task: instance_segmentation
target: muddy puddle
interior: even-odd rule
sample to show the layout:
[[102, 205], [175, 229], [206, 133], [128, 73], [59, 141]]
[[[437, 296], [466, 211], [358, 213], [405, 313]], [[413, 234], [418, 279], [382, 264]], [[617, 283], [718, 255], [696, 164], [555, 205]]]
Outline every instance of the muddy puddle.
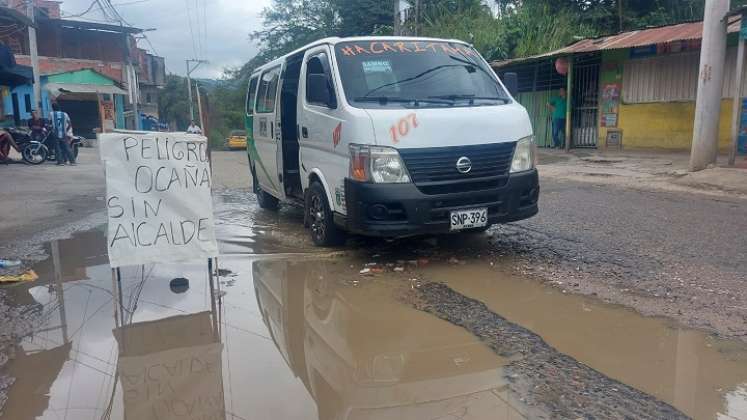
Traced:
[[[218, 275], [212, 288], [205, 262], [123, 268], [121, 283], [114, 282], [106, 258], [103, 231], [96, 229], [47, 246], [53, 257], [35, 266], [40, 280], [9, 289], [18, 302], [35, 305], [40, 321], [36, 332], [22, 342], [8, 368], [17, 381], [10, 392], [3, 419], [196, 419], [510, 419], [537, 418], [536, 405], [516, 390], [515, 356], [501, 355], [473, 330], [414, 307], [407, 298], [433, 282], [444, 282], [455, 294], [484, 302], [485, 308], [513, 325], [531, 331], [559, 356], [605, 380], [604, 385], [623, 391], [630, 388], [628, 404], [660, 404], [697, 419], [747, 419], [747, 347], [734, 342], [719, 340], [660, 319], [646, 318], [621, 308], [570, 295], [515, 277], [510, 268], [473, 261], [463, 265], [433, 260], [421, 267], [408, 266], [401, 272], [389, 267], [368, 277], [358, 273], [368, 260], [342, 256], [321, 259], [313, 251], [288, 257], [260, 255], [292, 252], [286, 236], [274, 243], [271, 234], [256, 232], [261, 225], [272, 231], [272, 220], [257, 219], [244, 225], [223, 221]], [[176, 277], [188, 279], [188, 286], [169, 284]], [[511, 343], [524, 348], [525, 333]], [[538, 376], [552, 377], [552, 370]]]

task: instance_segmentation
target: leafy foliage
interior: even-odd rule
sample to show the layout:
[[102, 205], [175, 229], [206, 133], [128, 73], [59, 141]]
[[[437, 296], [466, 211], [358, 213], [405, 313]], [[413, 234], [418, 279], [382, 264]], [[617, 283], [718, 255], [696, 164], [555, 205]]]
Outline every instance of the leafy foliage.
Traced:
[[171, 74], [166, 76], [165, 85], [158, 98], [159, 113], [162, 120], [170, 124], [173, 129], [182, 130], [186, 130], [189, 124], [189, 101], [186, 92], [187, 85], [186, 79], [176, 75]]
[[[403, 26], [408, 32], [426, 36], [461, 39], [472, 43], [488, 60], [503, 59], [541, 53], [565, 46], [580, 38], [594, 37], [647, 26], [656, 26], [703, 19], [705, 0], [420, 0], [419, 19], [416, 26], [413, 12]], [[244, 91], [251, 73], [257, 66], [318, 39], [331, 36], [380, 35], [392, 35], [394, 0], [272, 0], [272, 4], [262, 12], [264, 28], [249, 35], [260, 44], [260, 53], [241, 67], [226, 70], [222, 80], [209, 94], [211, 101], [211, 136], [216, 143], [231, 129], [243, 127]], [[170, 75], [159, 102], [163, 117], [183, 129], [187, 123], [188, 104], [185, 96], [186, 82], [181, 77]], [[732, 8], [747, 4], [747, 0], [732, 0]]]

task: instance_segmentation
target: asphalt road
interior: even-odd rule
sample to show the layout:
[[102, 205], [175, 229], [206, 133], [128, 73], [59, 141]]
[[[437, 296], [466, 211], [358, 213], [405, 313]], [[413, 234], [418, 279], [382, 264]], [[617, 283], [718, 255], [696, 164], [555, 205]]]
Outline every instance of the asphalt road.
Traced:
[[[520, 270], [571, 292], [596, 295], [607, 301], [624, 304], [645, 314], [670, 316], [688, 325], [715, 331], [725, 336], [747, 339], [747, 292], [743, 286], [747, 280], [747, 238], [747, 200], [737, 198], [674, 192], [636, 190], [612, 185], [595, 185], [593, 178], [588, 182], [561, 181], [542, 176], [541, 212], [531, 220], [493, 228], [488, 237], [459, 243], [465, 254], [475, 254], [496, 259], [506, 255], [517, 256]], [[53, 228], [76, 229], [75, 222], [92, 215], [100, 215], [105, 188], [102, 169], [95, 149], [82, 149], [79, 167], [9, 165], [0, 167], [7, 180], [0, 189], [3, 217], [0, 227], [0, 247], [6, 257], [27, 253], [9, 248], [9, 244], [23, 241]], [[250, 180], [246, 155], [244, 151], [228, 152], [214, 152], [214, 187], [220, 191], [250, 189]], [[281, 225], [277, 228], [291, 230], [296, 241], [304, 233], [301, 227]]]
[[[214, 207], [221, 250], [219, 303], [226, 357], [236, 356], [223, 375], [232, 409], [245, 417], [267, 412], [267, 418], [326, 418], [338, 410], [348, 412], [345, 397], [371, 387], [368, 382], [320, 386], [319, 378], [360, 378], [360, 366], [374, 366], [379, 379], [376, 395], [439, 402], [398, 408], [396, 398], [381, 405], [392, 410], [387, 418], [434, 418], [434, 413], [463, 418], [492, 418], [499, 408], [532, 418], [713, 418], [716, 413], [729, 413], [731, 399], [738, 410], [747, 372], [744, 343], [720, 340], [660, 318], [643, 317], [609, 302], [620, 303], [645, 314], [667, 316], [686, 324], [745, 341], [747, 298], [745, 288], [745, 199], [676, 192], [651, 191], [542, 177], [541, 213], [530, 220], [492, 228], [488, 233], [386, 241], [352, 237], [341, 253], [317, 248], [310, 243], [299, 210], [285, 205], [278, 213], [260, 210], [251, 191], [246, 156], [241, 152], [215, 152], [213, 158]], [[48, 241], [50, 228], [76, 231], [103, 221], [103, 173], [93, 153], [77, 168], [7, 166], [22, 175], [12, 191], [0, 190], [4, 210], [14, 212], [3, 228], [0, 247], [27, 258], [14, 243]], [[104, 229], [98, 228], [59, 242], [61, 267], [53, 267], [51, 259], [32, 265], [44, 282], [59, 268], [71, 286], [64, 288], [68, 322], [86, 329], [72, 336], [74, 348], [91, 349], [102, 342], [115, 347], [114, 321], [87, 314], [88, 307], [105, 307], [111, 300], [111, 280], [104, 253]], [[144, 267], [124, 269], [123, 301], [140, 303], [129, 309], [138, 323], [165, 322], [174, 317], [204, 315], [208, 309], [204, 267], [161, 264], [144, 278]], [[76, 407], [92, 403], [85, 386], [112, 375], [115, 363], [107, 363], [103, 371], [80, 370], [64, 387], [49, 387], [52, 401], [64, 397]], [[20, 358], [10, 371], [19, 379], [69, 377], [54, 366], [29, 369]], [[2, 291], [0, 301], [31, 302], [40, 289], [33, 282]], [[26, 334], [7, 332], [23, 316], [7, 311], [0, 334], [7, 338]], [[164, 285], [176, 276], [192, 279], [190, 290], [177, 293]], [[29, 408], [28, 395], [14, 397], [12, 387], [7, 412]], [[35, 327], [47, 332], [59, 322], [54, 317]], [[399, 385], [428, 383], [409, 388], [423, 395], [403, 393]], [[186, 340], [205, 335], [197, 328], [184, 332]], [[217, 390], [203, 374], [194, 381]], [[558, 288], [548, 289], [527, 275]], [[461, 391], [454, 388], [458, 382], [470, 385]], [[343, 375], [319, 375], [327, 369]], [[40, 399], [39, 410], [45, 410], [47, 399]], [[444, 391], [456, 397], [442, 401]]]
[[726, 336], [747, 339], [747, 296], [744, 286], [747, 281], [747, 238], [747, 200], [734, 198], [717, 198], [696, 194], [664, 192], [650, 192], [584, 183], [559, 181], [542, 178], [541, 213], [533, 219], [497, 228], [493, 231], [494, 250], [518, 255], [525, 260], [522, 269], [567, 290], [596, 295], [612, 302], [628, 305], [646, 314], [671, 316], [688, 325], [714, 330]]
[[34, 247], [21, 246], [32, 241], [38, 243], [50, 238], [62, 231], [72, 232], [79, 229], [81, 221], [103, 209], [103, 201], [105, 193], [104, 173], [97, 149], [81, 148], [77, 166], [56, 166], [53, 161], [35, 166], [18, 163], [0, 165], [0, 254], [0, 258], [8, 258], [27, 257]]

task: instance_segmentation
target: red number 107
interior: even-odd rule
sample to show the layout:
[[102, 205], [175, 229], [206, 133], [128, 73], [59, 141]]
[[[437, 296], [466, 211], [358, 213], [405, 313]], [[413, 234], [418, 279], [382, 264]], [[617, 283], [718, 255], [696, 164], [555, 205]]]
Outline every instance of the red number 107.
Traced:
[[399, 142], [401, 138], [406, 137], [412, 128], [417, 128], [418, 126], [417, 118], [415, 113], [412, 113], [402, 118], [394, 125], [390, 127], [390, 133], [392, 141], [395, 144]]

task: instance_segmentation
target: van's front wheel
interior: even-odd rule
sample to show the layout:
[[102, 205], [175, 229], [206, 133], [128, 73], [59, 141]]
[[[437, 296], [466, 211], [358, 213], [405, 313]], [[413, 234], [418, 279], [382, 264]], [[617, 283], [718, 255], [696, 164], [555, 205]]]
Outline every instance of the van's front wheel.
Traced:
[[318, 181], [313, 181], [306, 191], [305, 196], [305, 213], [306, 222], [310, 228], [312, 240], [317, 246], [333, 246], [343, 244], [345, 237], [345, 233], [334, 224], [333, 215], [328, 203], [325, 191], [323, 187]]
[[261, 189], [257, 180], [256, 174], [254, 170], [252, 170], [251, 175], [252, 173], [253, 191], [256, 196], [260, 208], [273, 211], [278, 209], [279, 200], [268, 193]]

